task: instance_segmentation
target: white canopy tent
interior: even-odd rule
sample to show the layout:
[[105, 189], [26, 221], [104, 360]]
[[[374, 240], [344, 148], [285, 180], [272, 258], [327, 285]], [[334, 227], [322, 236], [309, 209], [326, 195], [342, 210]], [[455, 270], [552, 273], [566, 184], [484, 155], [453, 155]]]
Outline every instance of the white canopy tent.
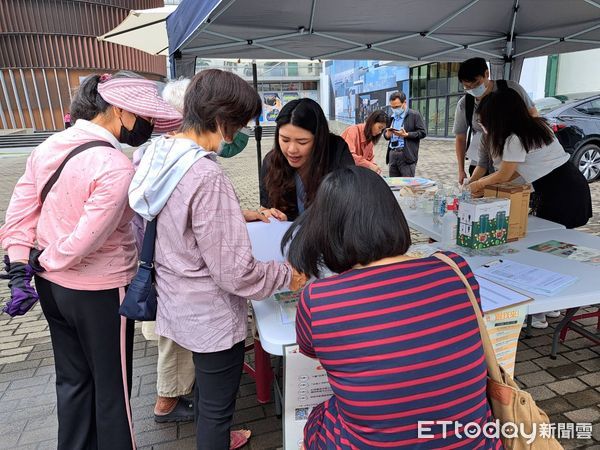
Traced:
[[176, 76], [193, 74], [195, 58], [298, 59], [318, 60], [331, 59], [384, 59], [410, 62], [443, 61], [460, 61], [475, 56], [482, 56], [491, 62], [495, 78], [518, 78], [523, 58], [600, 47], [600, 0], [377, 0], [369, 2], [362, 0], [264, 0], [260, 2], [236, 0], [183, 0], [176, 11], [167, 18], [169, 53], [174, 62], [171, 69]]

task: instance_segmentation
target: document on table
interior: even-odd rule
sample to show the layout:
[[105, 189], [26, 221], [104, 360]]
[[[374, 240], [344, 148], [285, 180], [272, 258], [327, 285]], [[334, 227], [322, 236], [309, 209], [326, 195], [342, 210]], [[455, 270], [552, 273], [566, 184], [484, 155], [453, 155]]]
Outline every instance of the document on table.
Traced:
[[490, 312], [531, 301], [533, 301], [531, 297], [525, 295], [500, 285], [494, 282], [480, 276], [475, 277], [479, 284], [482, 309], [485, 314]]
[[267, 223], [260, 221], [247, 223], [247, 227], [250, 239], [252, 244], [253, 254], [256, 259], [262, 261], [271, 261], [273, 260], [282, 262], [285, 260], [280, 248], [281, 241], [283, 236], [290, 226], [292, 222], [281, 222], [271, 218], [271, 223]]
[[552, 296], [576, 281], [578, 277], [559, 273], [529, 265], [523, 264], [508, 260], [498, 260], [485, 265], [475, 270], [475, 274], [484, 278], [519, 289], [529, 292], [548, 296]]

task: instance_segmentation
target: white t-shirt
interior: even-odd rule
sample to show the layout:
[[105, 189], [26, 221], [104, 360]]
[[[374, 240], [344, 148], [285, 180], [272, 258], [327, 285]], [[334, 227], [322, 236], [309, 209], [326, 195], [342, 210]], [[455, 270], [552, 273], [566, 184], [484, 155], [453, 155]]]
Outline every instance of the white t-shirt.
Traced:
[[507, 138], [504, 147], [502, 158], [494, 158], [494, 167], [498, 170], [502, 161], [509, 162], [518, 162], [517, 172], [527, 183], [531, 183], [541, 178], [561, 166], [569, 160], [569, 155], [563, 148], [556, 138], [548, 145], [536, 149], [530, 150], [528, 154], [523, 147], [519, 138], [513, 134]]
[[[471, 137], [471, 141], [468, 149], [466, 155], [469, 160], [471, 165], [475, 164], [480, 160], [479, 151], [482, 131], [477, 110], [481, 99], [475, 99], [472, 121], [473, 132]], [[466, 134], [468, 130], [468, 124], [466, 116], [466, 100], [464, 94], [458, 101], [455, 113], [455, 119], [453, 129], [453, 134]], [[507, 80], [507, 88], [517, 91], [526, 104], [528, 109], [532, 108], [534, 104], [522, 86], [518, 83], [511, 80]], [[492, 79], [493, 85], [492, 91], [497, 91], [498, 87], [497, 82]]]

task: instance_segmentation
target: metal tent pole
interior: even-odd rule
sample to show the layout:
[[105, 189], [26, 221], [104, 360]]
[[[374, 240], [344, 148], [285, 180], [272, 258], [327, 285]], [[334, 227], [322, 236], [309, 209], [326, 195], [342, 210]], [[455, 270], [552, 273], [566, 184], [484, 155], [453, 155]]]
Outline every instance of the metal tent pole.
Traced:
[[[261, 165], [262, 161], [261, 140], [262, 136], [262, 128], [260, 124], [260, 119], [258, 115], [255, 120], [255, 128], [254, 132], [255, 136], [257, 151], [258, 175], [260, 180]], [[256, 63], [253, 59], [252, 64], [252, 70], [253, 86], [258, 94], [257, 69]]]

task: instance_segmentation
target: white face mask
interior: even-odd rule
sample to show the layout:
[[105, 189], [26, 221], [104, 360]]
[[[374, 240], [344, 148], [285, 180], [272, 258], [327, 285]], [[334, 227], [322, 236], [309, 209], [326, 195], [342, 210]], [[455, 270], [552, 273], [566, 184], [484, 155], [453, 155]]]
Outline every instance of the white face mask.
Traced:
[[472, 89], [466, 89], [465, 92], [473, 96], [474, 97], [478, 98], [483, 96], [486, 90], [486, 86], [484, 81], [480, 85]]

